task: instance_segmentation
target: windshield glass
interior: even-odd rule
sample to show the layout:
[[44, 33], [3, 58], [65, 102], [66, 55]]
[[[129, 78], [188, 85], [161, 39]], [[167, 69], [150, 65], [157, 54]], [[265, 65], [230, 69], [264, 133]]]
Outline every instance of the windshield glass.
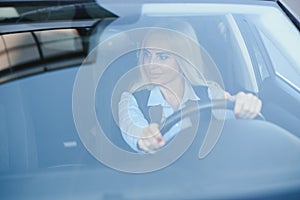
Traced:
[[[8, 187], [14, 188], [14, 179], [24, 186], [29, 179], [31, 188], [39, 188], [39, 183], [48, 180], [56, 192], [63, 189], [76, 193], [77, 188], [89, 186], [88, 181], [92, 180], [93, 187], [99, 185], [100, 198], [144, 199], [160, 199], [161, 195], [166, 199], [193, 199], [222, 196], [228, 191], [227, 180], [245, 198], [252, 190], [257, 191], [267, 188], [270, 195], [280, 184], [285, 192], [289, 186], [299, 182], [299, 159], [292, 156], [298, 153], [299, 115], [295, 105], [299, 105], [300, 71], [300, 35], [298, 30], [275, 2], [235, 3], [148, 3], [124, 4], [104, 3], [100, 6], [90, 1], [60, 1], [59, 6], [38, 4], [35, 6], [5, 4], [0, 10], [0, 43], [0, 179], [1, 183], [11, 183]], [[187, 120], [181, 124], [176, 123], [172, 128], [184, 127], [189, 138], [180, 140], [181, 136], [170, 136], [170, 141], [160, 155], [140, 153], [130, 148], [120, 129], [120, 100], [124, 92], [140, 91], [141, 87], [134, 84], [142, 78], [141, 63], [156, 58], [162, 62], [171, 57], [174, 65], [206, 66], [201, 73], [190, 73], [189, 77], [185, 74], [183, 80], [192, 82], [183, 86], [186, 92], [200, 81], [210, 86], [205, 90], [208, 101], [226, 99], [231, 105], [240, 91], [260, 98], [267, 91], [262, 107], [273, 111], [268, 116], [266, 110], [261, 111], [262, 120], [240, 120], [230, 106], [218, 115], [209, 118], [209, 124], [217, 122], [218, 128], [215, 135], [207, 135], [199, 121]], [[153, 46], [149, 45], [144, 38], [158, 29], [168, 36], [170, 30], [188, 41], [194, 51], [187, 50], [180, 40], [171, 40], [171, 35], [165, 39], [172, 41], [169, 46], [158, 42]], [[290, 89], [287, 96], [279, 97], [273, 94], [273, 85], [282, 93], [281, 87], [268, 81], [281, 80]], [[183, 31], [175, 31], [179, 21], [188, 24], [194, 31], [192, 38]], [[189, 102], [206, 100], [197, 97], [198, 93], [183, 93], [182, 98]], [[290, 95], [295, 98], [285, 102], [289, 107], [273, 106], [273, 100], [289, 99]], [[172, 111], [181, 110], [186, 104], [180, 104], [173, 109], [172, 105], [164, 105]], [[158, 102], [145, 101], [145, 105], [139, 105], [133, 100], [132, 104], [139, 108]], [[148, 74], [155, 78], [160, 75], [149, 70]], [[71, 188], [62, 187], [66, 180]], [[268, 120], [275, 116], [282, 117], [277, 120]], [[173, 51], [158, 51], [170, 47]], [[62, 175], [64, 180], [56, 185], [54, 181], [61, 180]], [[187, 189], [185, 183], [191, 184], [191, 188]], [[179, 73], [187, 73], [178, 67]], [[149, 122], [153, 119], [149, 110]], [[134, 143], [136, 150], [142, 150]], [[118, 193], [112, 192], [116, 186]], [[165, 114], [160, 121], [167, 119]], [[154, 88], [144, 87], [150, 91]], [[281, 162], [285, 159], [292, 162]], [[242, 184], [245, 177], [248, 181]], [[26, 193], [25, 189], [19, 195]]]
[[[207, 4], [203, 5], [183, 4], [166, 5], [147, 4], [142, 7], [142, 17], [126, 17], [115, 20], [111, 19], [104, 20], [95, 27], [90, 34], [88, 52], [92, 52], [97, 46], [96, 44], [109, 44], [105, 48], [106, 55], [118, 53], [123, 48], [136, 47], [139, 42], [137, 38], [133, 38], [125, 32], [145, 27], [167, 18], [175, 18], [185, 20], [192, 24], [197, 33], [197, 39], [207, 55], [207, 62], [212, 62], [221, 76], [220, 84], [229, 91], [234, 92], [241, 88], [254, 92], [258, 91], [259, 80], [256, 73], [263, 79], [268, 77], [268, 63], [261, 59], [257, 70], [253, 65], [253, 58], [266, 55], [261, 52], [267, 50], [272, 62], [272, 67], [284, 76], [291, 77], [290, 82], [297, 85], [299, 74], [299, 58], [295, 55], [300, 51], [299, 34], [292, 24], [276, 7], [270, 6], [238, 5], [223, 5]], [[81, 143], [77, 135], [73, 120], [71, 107], [73, 85], [77, 69], [73, 68], [65, 71], [55, 71], [42, 75], [38, 75], [1, 85], [2, 96], [1, 100], [3, 109], [12, 108], [22, 110], [26, 115], [31, 116], [29, 122], [27, 117], [16, 119], [8, 114], [1, 117], [9, 124], [1, 127], [13, 126], [17, 128], [19, 123], [34, 128], [34, 132], [29, 133], [36, 134], [38, 145], [37, 153], [44, 154], [48, 145], [50, 149], [55, 144], [48, 143], [54, 139], [53, 134], [60, 135], [67, 131], [71, 138], [60, 141], [62, 150], [71, 151], [69, 150]], [[82, 39], [76, 30], [70, 29], [63, 30], [39, 31], [31, 33], [28, 37], [34, 34], [36, 39], [42, 45], [35, 51], [42, 51], [43, 59], [51, 58], [57, 55], [62, 59], [63, 53], [71, 53], [68, 59], [82, 51]], [[108, 74], [106, 79], [101, 79], [98, 88], [105, 87], [104, 90], [99, 89], [98, 91], [108, 91], [108, 93], [97, 92], [100, 104], [104, 94], [110, 96], [118, 79], [128, 70], [139, 64], [136, 55], [137, 49], [132, 50], [121, 56], [115, 55], [117, 59], [113, 61], [110, 67], [106, 70]], [[253, 47], [247, 45], [247, 39], [254, 36], [254, 40], [262, 40], [265, 48], [254, 51], [249, 51]], [[277, 66], [277, 62], [273, 62], [274, 52], [281, 55], [286, 60], [285, 67], [287, 74], [282, 74], [279, 69], [283, 65]], [[53, 160], [48, 157], [43, 164], [40, 156], [40, 166], [49, 167], [53, 165], [60, 165], [57, 156], [62, 155], [57, 149], [57, 154], [53, 155]], [[279, 31], [272, 22], [272, 18], [277, 18], [279, 22], [285, 26], [285, 31]], [[56, 112], [64, 113], [61, 119], [65, 126], [57, 124]], [[10, 37], [15, 41], [16, 35], [7, 34], [2, 36], [7, 45]], [[101, 123], [109, 126], [116, 125], [114, 120], [107, 123], [105, 119], [98, 119]], [[20, 104], [9, 99], [28, 99], [26, 104]], [[103, 62], [103, 56], [98, 56], [93, 62]], [[39, 104], [47, 104], [51, 107], [37, 108]], [[7, 128], [3, 133], [16, 132]], [[48, 96], [55, 97], [56, 100], [49, 101]], [[100, 83], [108, 78], [111, 83]], [[122, 71], [119, 64], [127, 62], [128, 66], [123, 64]], [[189, 12], [185, 12], [182, 6], [189, 8]], [[97, 112], [102, 112], [107, 109], [102, 107]], [[238, 76], [233, 75], [229, 70], [233, 70]], [[52, 82], [53, 82], [64, 87], [54, 86]], [[31, 43], [27, 40], [22, 46]], [[19, 60], [14, 60], [16, 67]], [[53, 106], [62, 110], [51, 109]], [[27, 60], [21, 60], [23, 65]], [[42, 117], [46, 112], [48, 117]], [[72, 137], [78, 138], [73, 141]], [[9, 68], [4, 66], [3, 70]], [[113, 131], [120, 131], [114, 128]], [[36, 48], [31, 44], [31, 48]], [[31, 59], [27, 55], [26, 59]]]

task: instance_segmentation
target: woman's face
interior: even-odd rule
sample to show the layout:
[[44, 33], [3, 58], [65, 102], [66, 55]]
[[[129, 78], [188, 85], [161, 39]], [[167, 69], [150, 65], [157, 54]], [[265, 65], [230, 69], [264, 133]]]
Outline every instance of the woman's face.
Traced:
[[[175, 55], [167, 51], [169, 48], [164, 39], [164, 41], [159, 37], [149, 37], [145, 45], [147, 47], [143, 49], [142, 54], [142, 61], [144, 68], [145, 73], [148, 79], [152, 84], [165, 85], [181, 77], [180, 68], [176, 59]], [[146, 48], [150, 46], [152, 48]]]
[[154, 84], [161, 84], [163, 85], [171, 82], [181, 77], [180, 73], [180, 69], [178, 65], [177, 61], [174, 55], [168, 52], [162, 50], [152, 49], [144, 49], [143, 52], [143, 64], [146, 75], [149, 81]]

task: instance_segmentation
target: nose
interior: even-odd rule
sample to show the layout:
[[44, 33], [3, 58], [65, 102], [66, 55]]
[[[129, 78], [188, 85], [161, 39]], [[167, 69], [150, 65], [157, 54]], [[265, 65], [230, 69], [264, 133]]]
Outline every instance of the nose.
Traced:
[[160, 64], [156, 56], [151, 56], [151, 59], [150, 57], [147, 63], [146, 63], [148, 67], [146, 67], [150, 70], [156, 70], [160, 68]]

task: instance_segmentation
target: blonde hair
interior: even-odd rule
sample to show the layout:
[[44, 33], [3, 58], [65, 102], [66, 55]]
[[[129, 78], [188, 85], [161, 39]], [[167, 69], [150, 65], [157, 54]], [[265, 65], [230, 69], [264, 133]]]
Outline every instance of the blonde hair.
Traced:
[[[148, 30], [143, 39], [140, 46], [139, 62], [140, 68], [140, 79], [136, 83], [132, 89], [134, 91], [146, 88], [150, 89], [149, 85], [145, 87], [145, 82], [148, 82], [147, 77], [143, 68], [143, 52], [145, 48], [149, 48], [158, 49], [169, 52], [175, 55], [177, 63], [178, 63], [184, 77], [193, 85], [208, 85], [210, 81], [205, 80], [206, 74], [202, 54], [202, 49], [198, 42], [196, 34], [192, 26], [188, 23], [184, 21], [180, 20], [168, 20], [146, 29]], [[152, 35], [164, 40], [168, 47], [169, 48], [164, 47], [164, 44], [152, 46], [146, 42], [151, 39]]]

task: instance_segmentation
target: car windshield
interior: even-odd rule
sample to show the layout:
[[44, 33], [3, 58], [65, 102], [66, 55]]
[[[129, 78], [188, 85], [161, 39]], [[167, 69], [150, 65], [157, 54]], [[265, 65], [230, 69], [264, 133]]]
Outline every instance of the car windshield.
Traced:
[[[182, 3], [146, 1], [125, 4], [107, 1], [69, 1], [39, 1], [34, 5], [27, 1], [8, 1], [0, 2], [0, 184], [0, 196], [17, 199], [24, 195], [38, 199], [53, 192], [58, 196], [83, 199], [95, 195], [101, 199], [181, 199], [251, 197], [284, 195], [296, 191], [299, 195], [300, 177], [299, 166], [300, 140], [300, 117], [299, 113], [300, 99], [300, 31], [275, 1], [220, 2]], [[189, 121], [194, 132], [182, 131], [189, 139], [177, 136], [156, 155], [133, 152], [122, 135], [119, 107], [122, 94], [129, 91], [140, 77], [141, 55], [157, 50], [157, 46], [144, 48], [144, 39], [150, 31], [159, 30], [171, 35], [177, 28], [178, 21], [189, 24], [194, 30], [196, 36], [192, 38], [183, 31], [176, 32], [200, 49], [202, 65], [206, 67], [203, 73], [206, 83], [214, 82], [218, 87], [216, 94], [209, 90], [208, 95], [211, 99], [215, 95], [220, 99], [225, 97], [218, 92], [224, 90], [233, 96], [241, 91], [257, 96], [262, 102], [261, 119], [239, 120], [234, 115], [233, 108], [227, 107], [221, 119], [210, 118], [209, 125], [215, 123], [217, 134], [208, 134]], [[185, 61], [195, 64], [185, 56], [187, 49], [179, 48], [178, 52], [168, 52], [160, 57], [174, 55], [184, 57]], [[16, 186], [22, 188], [19, 194], [11, 194]], [[173, 147], [179, 153], [171, 153]]]

